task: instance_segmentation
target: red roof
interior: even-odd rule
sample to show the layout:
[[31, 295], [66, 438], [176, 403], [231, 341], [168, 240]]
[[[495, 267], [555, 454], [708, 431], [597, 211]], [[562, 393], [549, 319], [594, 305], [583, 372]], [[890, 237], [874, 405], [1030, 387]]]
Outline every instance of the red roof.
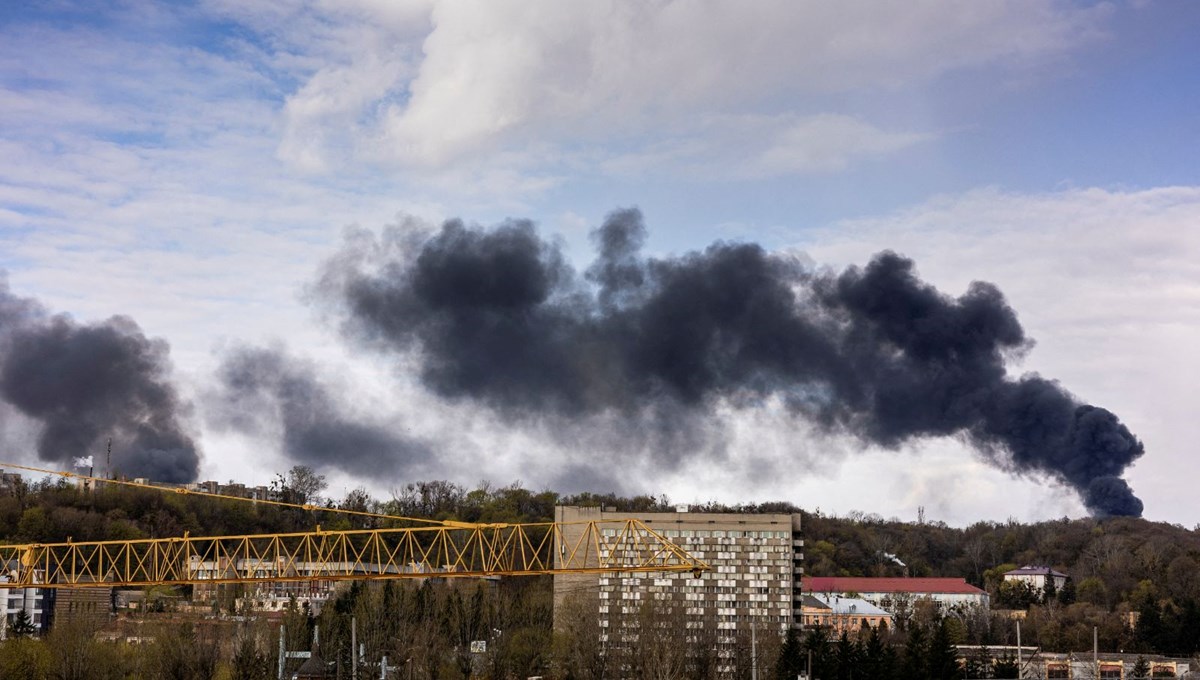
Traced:
[[970, 584], [961, 578], [913, 578], [891, 577], [878, 578], [866, 577], [804, 577], [803, 582], [803, 590], [810, 592], [899, 593], [975, 594], [982, 594], [986, 592]]

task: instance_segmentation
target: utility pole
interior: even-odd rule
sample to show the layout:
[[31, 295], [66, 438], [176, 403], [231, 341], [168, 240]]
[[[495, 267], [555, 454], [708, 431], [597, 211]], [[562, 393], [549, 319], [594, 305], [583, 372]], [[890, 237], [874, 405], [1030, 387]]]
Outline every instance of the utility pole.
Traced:
[[1023, 676], [1022, 654], [1021, 641], [1020, 622], [1018, 619], [1016, 622], [1017, 649], [1018, 678]]
[[[292, 658], [306, 659], [312, 657], [313, 651], [287, 651], [285, 643], [286, 637], [286, 625], [280, 625], [280, 636], [277, 680], [283, 680], [284, 676], [286, 660]], [[319, 646], [319, 626], [314, 627], [313, 648], [315, 651]]]
[[358, 652], [357, 645], [356, 622], [356, 617], [352, 617], [351, 638], [351, 680], [358, 680]]
[[756, 633], [756, 625], [752, 625], [752, 661], [751, 676], [752, 680], [757, 680], [757, 656]]
[[1093, 640], [1093, 659], [1095, 671], [1095, 677], [1100, 678], [1100, 669], [1098, 661], [1098, 627], [1094, 626], [1093, 633], [1094, 633]]

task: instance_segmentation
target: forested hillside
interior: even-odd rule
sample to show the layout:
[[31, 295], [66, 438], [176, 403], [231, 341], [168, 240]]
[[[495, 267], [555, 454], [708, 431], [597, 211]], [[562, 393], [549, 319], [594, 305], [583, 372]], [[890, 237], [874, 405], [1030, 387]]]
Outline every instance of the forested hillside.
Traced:
[[[807, 575], [961, 577], [990, 591], [993, 612], [961, 612], [950, 620], [920, 606], [904, 614], [882, 642], [895, 648], [898, 660], [915, 630], [929, 639], [935, 632], [958, 644], [1002, 645], [1015, 643], [1014, 609], [1022, 616], [1023, 641], [1054, 652], [1090, 649], [1095, 626], [1103, 649], [1188, 656], [1200, 651], [1200, 534], [1194, 529], [1130, 518], [1058, 520], [1037, 523], [983, 522], [956, 529], [937, 522], [907, 523], [862, 513], [841, 517], [800, 510], [786, 502], [731, 507], [713, 504], [692, 508], [697, 511], [803, 512]], [[216, 499], [200, 494], [180, 494], [112, 486], [85, 493], [70, 484], [47, 481], [15, 485], [0, 495], [0, 539], [6, 543], [98, 540], [191, 535], [260, 533], [379, 524], [380, 520]], [[497, 666], [528, 673], [550, 671], [556, 655], [572, 648], [570, 640], [555, 639], [550, 631], [549, 584], [546, 579], [529, 579], [491, 590], [362, 586], [353, 586], [322, 611], [319, 621], [330, 646], [346, 647], [349, 615], [359, 615], [365, 638], [420, 640], [422, 659], [452, 658], [463, 642], [498, 630], [496, 651], [490, 658]], [[469, 488], [443, 481], [412, 483], [396, 490], [389, 499], [374, 499], [360, 489], [335, 499], [325, 495], [324, 479], [307, 468], [295, 468], [273, 481], [280, 498], [322, 505], [417, 517], [489, 522], [534, 522], [552, 520], [555, 504], [604, 505], [626, 510], [654, 511], [672, 508], [665, 497], [581, 494], [567, 497], [552, 491], [534, 492], [519, 486]], [[1003, 584], [1001, 574], [1023, 564], [1047, 565], [1072, 576], [1065, 589], [1044, 593]], [[260, 634], [239, 653], [269, 659], [267, 636]], [[288, 616], [303, 630], [319, 622], [297, 611]], [[415, 659], [418, 651], [410, 645], [394, 651]], [[385, 613], [398, 607], [406, 613], [393, 621]], [[299, 645], [306, 633], [295, 631]]]

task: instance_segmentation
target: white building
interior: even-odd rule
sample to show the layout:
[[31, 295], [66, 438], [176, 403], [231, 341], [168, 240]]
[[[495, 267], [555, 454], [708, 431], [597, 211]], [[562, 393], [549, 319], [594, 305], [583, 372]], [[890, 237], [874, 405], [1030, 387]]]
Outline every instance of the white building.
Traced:
[[[49, 622], [47, 618], [50, 607], [49, 590], [37, 588], [6, 588], [0, 587], [0, 604], [3, 614], [0, 618], [0, 640], [10, 637], [11, 626], [15, 623], [21, 609], [25, 611], [36, 630], [40, 632], [44, 632]], [[15, 579], [15, 574], [5, 574], [0, 584], [11, 579]], [[35, 573], [34, 582], [41, 582], [39, 576]]]
[[963, 578], [923, 577], [919, 578], [897, 577], [876, 578], [872, 577], [810, 577], [805, 580], [805, 592], [813, 594], [837, 595], [843, 597], [858, 597], [895, 614], [897, 604], [901, 602], [911, 603], [925, 598], [937, 603], [941, 609], [946, 610], [975, 607], [989, 608], [990, 599], [986, 591], [967, 583]]
[[1003, 576], [1005, 581], [1018, 581], [1027, 583], [1036, 590], [1041, 591], [1045, 589], [1048, 581], [1052, 578], [1056, 590], [1061, 590], [1069, 577], [1065, 574], [1057, 571], [1047, 566], [1027, 565], [1020, 568], [1006, 572]]
[[281, 579], [277, 580], [260, 580], [245, 584], [243, 597], [238, 598], [234, 605], [254, 611], [280, 611], [285, 609], [293, 598], [300, 608], [307, 604], [312, 613], [316, 614], [335, 591], [342, 578], [319, 578], [328, 575], [399, 573], [428, 574], [430, 578], [437, 578], [442, 569], [434, 569], [428, 565], [413, 563], [402, 567], [360, 562], [303, 561], [293, 562], [285, 559], [231, 558], [225, 557], [218, 560], [204, 560], [195, 554], [189, 557], [188, 573], [196, 582], [193, 588], [193, 603], [214, 602], [218, 598], [219, 578], [228, 581], [240, 579]]

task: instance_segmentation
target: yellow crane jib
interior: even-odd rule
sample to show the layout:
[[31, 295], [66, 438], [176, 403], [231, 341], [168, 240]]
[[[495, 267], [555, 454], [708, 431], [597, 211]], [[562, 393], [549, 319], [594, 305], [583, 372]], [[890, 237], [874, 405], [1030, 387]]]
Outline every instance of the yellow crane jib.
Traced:
[[[445, 578], [580, 573], [645, 572], [691, 572], [697, 576], [711, 567], [639, 520], [629, 519], [558, 523], [473, 523], [413, 518], [277, 501], [181, 491], [198, 495], [403, 521], [424, 526], [330, 531], [317, 526], [313, 532], [199, 537], [189, 536], [130, 540], [0, 545], [0, 562], [12, 587], [64, 588], [68, 587], [370, 579]], [[0, 466], [170, 492], [176, 489], [120, 480], [109, 480], [0, 462]]]
[[709, 567], [634, 519], [567, 524], [512, 524], [502, 528], [425, 527], [203, 537], [188, 536], [154, 539], [53, 543], [0, 546], [0, 561], [20, 567], [9, 574], [10, 587], [38, 587], [135, 586], [175, 584], [367, 579], [444, 578], [571, 573], [704, 571]]

